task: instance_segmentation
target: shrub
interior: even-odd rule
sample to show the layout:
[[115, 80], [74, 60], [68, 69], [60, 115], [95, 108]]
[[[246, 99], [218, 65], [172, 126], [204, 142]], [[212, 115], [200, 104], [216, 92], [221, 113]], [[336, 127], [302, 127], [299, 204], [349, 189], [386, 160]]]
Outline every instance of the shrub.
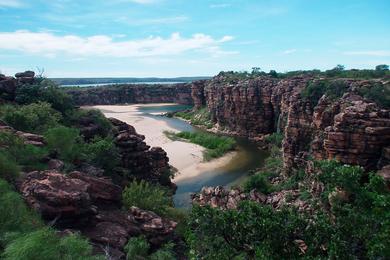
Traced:
[[149, 252], [150, 246], [148, 242], [145, 237], [142, 236], [138, 237], [130, 238], [127, 243], [124, 249], [126, 253], [126, 258], [129, 260], [136, 259], [140, 259], [140, 260], [144, 259], [148, 256]]
[[12, 133], [8, 132], [1, 132], [0, 135], [0, 152], [8, 156], [10, 161], [14, 161], [26, 171], [41, 170], [45, 168], [45, 166], [41, 160], [47, 156], [47, 151], [45, 147], [38, 147], [28, 144], [24, 144], [23, 140], [17, 136]]
[[170, 243], [168, 243], [163, 246], [163, 247], [152, 254], [150, 255], [149, 259], [152, 260], [173, 260], [178, 259], [175, 257], [174, 250], [174, 244]]
[[283, 139], [284, 138], [282, 133], [273, 133], [270, 135], [266, 136], [265, 141], [269, 143], [278, 147], [281, 147]]
[[3, 255], [4, 259], [17, 259], [21, 260], [40, 259], [54, 260], [61, 259], [77, 259], [81, 260], [88, 259], [95, 259], [97, 258], [92, 256], [92, 249], [88, 242], [76, 235], [72, 235], [62, 238], [61, 238], [52, 230], [48, 228], [43, 228], [36, 231], [22, 235], [8, 244], [4, 251]]
[[61, 115], [57, 111], [52, 108], [50, 104], [44, 102], [40, 102], [18, 107], [10, 106], [5, 106], [3, 114], [2, 119], [11, 126], [18, 130], [29, 132], [38, 133], [44, 133], [48, 129], [56, 126], [61, 119]]
[[359, 94], [366, 98], [371, 100], [375, 102], [380, 106], [386, 108], [390, 108], [390, 86], [389, 84], [385, 85], [376, 84], [370, 87], [363, 87], [359, 89], [358, 90]]
[[49, 129], [45, 134], [45, 138], [48, 147], [50, 151], [58, 153], [59, 157], [60, 158], [68, 162], [74, 162], [79, 161], [84, 159], [83, 146], [83, 141], [79, 134], [79, 132], [77, 129], [64, 127], [63, 126], [55, 128]]
[[191, 122], [191, 124], [200, 126], [204, 126], [209, 129], [213, 127], [215, 125], [214, 124], [211, 119], [210, 112], [206, 109], [208, 108], [204, 107], [197, 110], [195, 110], [176, 112], [175, 115], [177, 117], [182, 118]]
[[41, 78], [36, 78], [34, 84], [27, 84], [17, 88], [15, 100], [20, 104], [26, 105], [28, 104], [40, 102], [46, 102], [50, 104], [55, 109], [63, 114], [67, 111], [73, 108], [72, 98], [64, 92], [52, 81], [47, 79]]
[[166, 212], [168, 207], [172, 207], [172, 201], [168, 194], [167, 190], [157, 185], [152, 184], [143, 180], [138, 182], [134, 181], [127, 186], [123, 192], [123, 203], [126, 208], [129, 208], [133, 206], [139, 207], [139, 208], [152, 211], [160, 215], [164, 215]]
[[184, 131], [184, 132], [175, 133], [171, 132], [164, 132], [168, 137], [174, 140], [176, 140], [180, 138], [188, 140], [189, 142], [197, 144], [207, 148], [203, 155], [205, 160], [209, 160], [220, 157], [225, 154], [225, 153], [234, 149], [236, 144], [235, 140], [230, 137], [219, 136], [212, 134], [200, 132], [188, 132]]
[[[73, 110], [68, 112], [65, 117], [65, 125], [72, 127], [82, 127], [85, 123], [89, 124], [96, 125], [97, 129], [93, 132], [96, 132], [99, 137], [106, 138], [112, 129], [112, 123], [107, 119], [101, 111], [96, 109], [79, 109], [77, 110]], [[88, 138], [92, 139], [94, 136]]]
[[107, 172], [111, 172], [119, 163], [119, 159], [120, 157], [118, 149], [113, 142], [113, 139], [109, 138], [102, 139], [100, 138], [94, 138], [91, 143], [86, 144], [85, 152], [90, 162], [95, 165], [102, 168]]
[[342, 80], [330, 81], [320, 80], [322, 81], [318, 81], [310, 82], [305, 89], [301, 92], [301, 96], [309, 101], [314, 108], [317, 105], [319, 100], [324, 94], [328, 96], [331, 100], [334, 100], [341, 97], [346, 91], [348, 87], [346, 83]]
[[0, 178], [3, 178], [7, 180], [8, 181], [14, 181], [19, 175], [19, 171], [20, 171], [19, 167], [16, 163], [14, 159], [9, 156], [9, 155], [2, 151], [0, 151]]
[[266, 175], [262, 173], [258, 173], [249, 177], [244, 184], [244, 189], [245, 191], [249, 192], [254, 189], [261, 193], [268, 194], [272, 192], [273, 190], [272, 186], [269, 181]]
[[4, 180], [0, 178], [0, 246], [8, 234], [12, 233], [29, 232], [43, 225], [35, 212], [34, 212], [27, 207], [23, 199], [19, 194], [12, 190], [11, 186]]

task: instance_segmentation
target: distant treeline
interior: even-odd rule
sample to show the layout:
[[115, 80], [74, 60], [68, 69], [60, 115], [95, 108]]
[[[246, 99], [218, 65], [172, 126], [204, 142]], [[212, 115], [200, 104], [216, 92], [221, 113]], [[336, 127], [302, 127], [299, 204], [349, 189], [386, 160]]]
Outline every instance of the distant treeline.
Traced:
[[218, 74], [218, 76], [223, 76], [227, 80], [232, 80], [254, 78], [260, 76], [268, 76], [276, 78], [287, 78], [297, 76], [306, 75], [322, 77], [331, 78], [346, 78], [365, 79], [386, 78], [390, 78], [390, 73], [389, 66], [385, 64], [376, 65], [375, 69], [354, 69], [346, 70], [344, 65], [338, 65], [331, 69], [323, 71], [317, 69], [309, 70], [303, 70], [283, 72], [278, 72], [274, 70], [270, 70], [269, 72], [262, 71], [260, 67], [253, 67], [251, 72], [245, 71], [223, 71]]
[[210, 77], [204, 77], [198, 76], [200, 77], [187, 77], [165, 78], [159, 78], [155, 77], [139, 78], [130, 77], [122, 78], [52, 78], [50, 79], [60, 85], [66, 85], [99, 84], [105, 84], [112, 83], [117, 84], [124, 83], [128, 83], [159, 82], [184, 82], [182, 83], [198, 80], [212, 78]]

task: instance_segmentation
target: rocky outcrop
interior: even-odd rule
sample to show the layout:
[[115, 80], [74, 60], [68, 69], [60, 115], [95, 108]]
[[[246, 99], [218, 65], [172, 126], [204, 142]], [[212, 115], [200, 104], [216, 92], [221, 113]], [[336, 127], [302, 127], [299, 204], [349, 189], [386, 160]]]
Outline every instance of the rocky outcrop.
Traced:
[[41, 214], [44, 219], [56, 227], [63, 230], [78, 230], [92, 242], [96, 252], [108, 251], [114, 260], [124, 258], [123, 248], [130, 237], [144, 235], [153, 246], [157, 248], [174, 237], [173, 233], [176, 223], [172, 221], [164, 219], [152, 212], [133, 207], [128, 210], [121, 210], [121, 188], [113, 183], [110, 179], [91, 176], [81, 172], [73, 172], [67, 175], [61, 173], [57, 171], [37, 171], [26, 174], [19, 182], [18, 189], [29, 206]]
[[204, 106], [208, 108], [212, 120], [216, 125], [217, 130], [229, 134], [248, 137], [254, 140], [261, 140], [263, 135], [279, 132], [284, 133], [283, 150], [284, 167], [287, 173], [293, 168], [305, 166], [305, 162], [310, 155], [317, 159], [336, 159], [344, 163], [361, 165], [368, 170], [380, 168], [389, 163], [390, 131], [389, 110], [381, 108], [376, 104], [360, 96], [357, 90], [362, 87], [369, 88], [378, 84], [384, 87], [388, 83], [378, 80], [374, 81], [342, 79], [343, 84], [347, 86], [345, 95], [337, 100], [331, 99], [325, 95], [314, 105], [311, 100], [302, 97], [301, 93], [311, 81], [322, 81], [309, 76], [297, 76], [284, 79], [278, 79], [267, 77], [261, 77], [249, 79], [233, 79], [220, 75], [204, 83], [192, 83], [192, 98], [194, 99], [195, 109]]
[[45, 141], [43, 136], [35, 134], [18, 131], [11, 127], [7, 125], [7, 124], [0, 120], [0, 133], [3, 132], [7, 132], [13, 134], [17, 136], [23, 140], [24, 144], [28, 144], [40, 147], [45, 146]]
[[285, 190], [278, 192], [274, 192], [270, 194], [266, 195], [254, 190], [247, 193], [238, 188], [234, 188], [229, 190], [219, 186], [215, 187], [205, 187], [198, 193], [192, 196], [192, 202], [198, 205], [203, 206], [208, 205], [214, 208], [218, 208], [224, 210], [232, 209], [236, 209], [241, 201], [251, 201], [262, 204], [266, 204], [271, 206], [276, 209], [281, 208], [285, 206], [293, 206], [302, 211], [306, 211], [310, 209], [309, 204], [304, 201], [299, 199], [299, 190]]
[[[159, 147], [150, 148], [144, 141], [145, 137], [136, 132], [135, 128], [115, 118], [109, 118], [115, 129], [114, 138], [115, 145], [118, 146], [121, 157], [121, 161], [120, 166], [132, 177], [139, 179], [143, 179], [152, 182], [158, 183], [162, 185], [171, 187], [175, 190], [175, 186], [170, 179], [170, 171], [169, 160], [165, 151]], [[121, 185], [125, 186], [129, 180], [124, 178]]]
[[184, 83], [179, 83], [177, 84], [155, 84], [151, 85], [145, 84], [121, 84], [109, 86], [91, 87], [84, 87], [67, 89], [66, 92], [71, 95], [76, 105], [110, 105], [115, 104], [138, 103], [176, 103], [188, 105], [192, 104], [191, 91], [190, 84]]
[[0, 104], [5, 101], [14, 101], [17, 88], [19, 86], [26, 84], [30, 84], [34, 83], [35, 72], [31, 71], [24, 71], [26, 72], [15, 73], [15, 78], [13, 77], [8, 77], [2, 74], [0, 74]]

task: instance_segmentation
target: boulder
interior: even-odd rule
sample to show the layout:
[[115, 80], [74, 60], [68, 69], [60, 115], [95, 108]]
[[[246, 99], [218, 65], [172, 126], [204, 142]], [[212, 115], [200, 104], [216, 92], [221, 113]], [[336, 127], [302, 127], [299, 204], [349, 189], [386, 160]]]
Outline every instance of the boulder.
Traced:
[[26, 71], [24, 72], [20, 72], [15, 74], [15, 77], [18, 78], [34, 78], [35, 74], [35, 72], [33, 71]]

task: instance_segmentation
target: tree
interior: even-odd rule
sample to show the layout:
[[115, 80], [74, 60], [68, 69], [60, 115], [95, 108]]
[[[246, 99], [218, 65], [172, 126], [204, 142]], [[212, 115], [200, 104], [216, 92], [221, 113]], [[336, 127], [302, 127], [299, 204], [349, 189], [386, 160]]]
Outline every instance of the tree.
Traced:
[[389, 69], [389, 65], [383, 64], [379, 64], [381, 65], [377, 65], [375, 68], [376, 71], [388, 71]]
[[345, 70], [345, 66], [340, 64], [338, 64], [338, 66], [337, 64], [335, 68], [332, 69], [335, 71], [344, 71]]

